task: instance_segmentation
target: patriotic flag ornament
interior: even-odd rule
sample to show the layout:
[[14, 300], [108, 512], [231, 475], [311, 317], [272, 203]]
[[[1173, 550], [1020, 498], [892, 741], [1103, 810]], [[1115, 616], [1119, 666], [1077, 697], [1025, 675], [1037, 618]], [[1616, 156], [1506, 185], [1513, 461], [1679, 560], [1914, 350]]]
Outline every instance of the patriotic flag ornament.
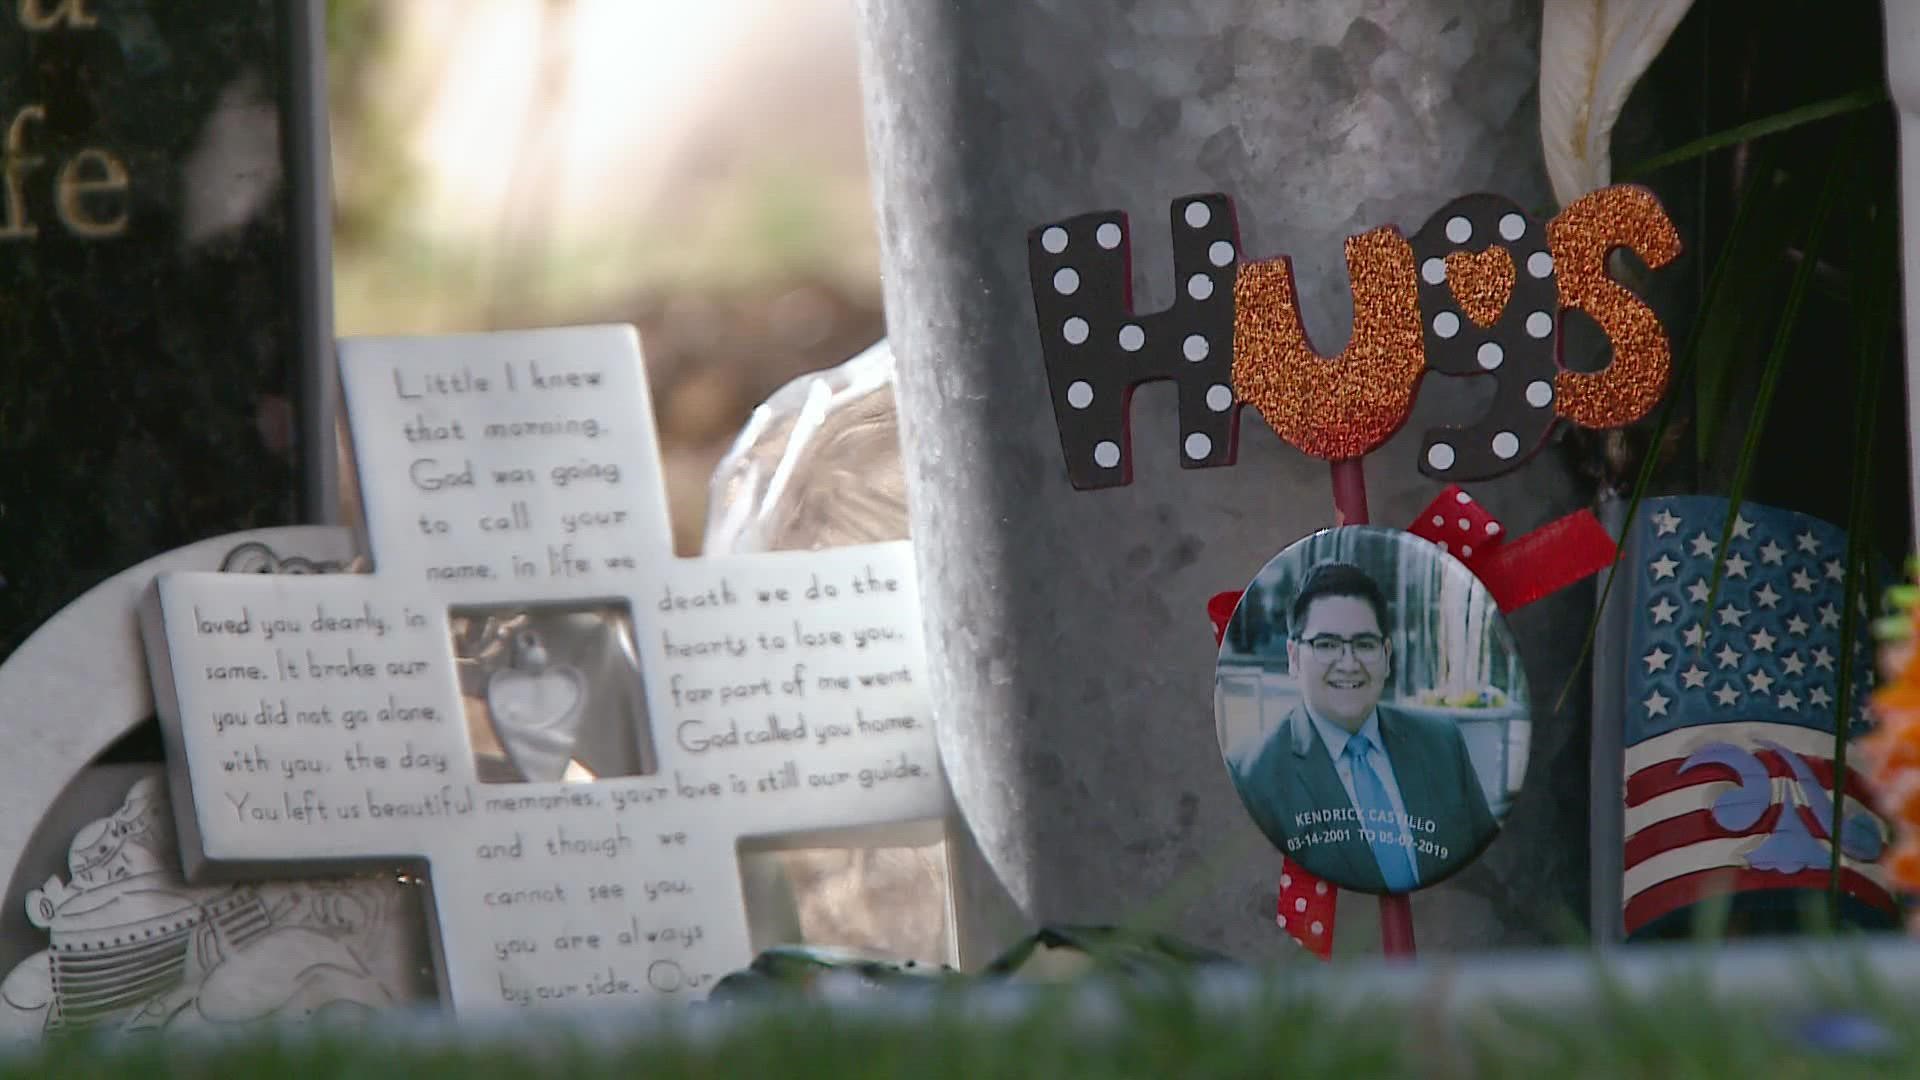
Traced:
[[[1851, 671], [1848, 729], [1864, 732], [1872, 668], [1863, 588], [1852, 659], [1845, 664], [1842, 640], [1846, 537], [1837, 527], [1803, 515], [1751, 504], [1741, 506], [1725, 552], [1719, 549], [1728, 504], [1721, 498], [1694, 496], [1647, 500], [1631, 527], [1620, 572], [1630, 610], [1625, 677], [1624, 930], [1629, 937], [1684, 932], [1688, 906], [1710, 896], [1734, 894], [1735, 911], [1797, 917], [1805, 899], [1800, 890], [1828, 890], [1831, 871], [1835, 724], [1843, 673]], [[1889, 830], [1872, 805], [1857, 755], [1849, 753], [1839, 845], [1843, 856], [1841, 883], [1849, 921], [1890, 926], [1896, 910], [1881, 863]], [[1718, 590], [1713, 586], [1716, 560], [1724, 560]]]

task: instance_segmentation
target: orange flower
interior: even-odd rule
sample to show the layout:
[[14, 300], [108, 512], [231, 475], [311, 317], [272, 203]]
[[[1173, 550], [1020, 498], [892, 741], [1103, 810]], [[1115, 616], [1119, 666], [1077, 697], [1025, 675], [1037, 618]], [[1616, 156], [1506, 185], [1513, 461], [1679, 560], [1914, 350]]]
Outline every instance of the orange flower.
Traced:
[[1862, 750], [1874, 765], [1877, 773], [1889, 781], [1904, 770], [1920, 768], [1920, 725], [1912, 716], [1903, 714], [1891, 717], [1881, 713], [1879, 729], [1862, 740]]
[[1882, 642], [1878, 655], [1882, 684], [1869, 700], [1877, 729], [1860, 742], [1880, 805], [1893, 820], [1897, 839], [1883, 862], [1892, 885], [1903, 890], [1920, 891], [1920, 651], [1913, 646], [1920, 640], [1920, 604], [1908, 609], [1909, 630], [1904, 639]]
[[1898, 887], [1909, 890], [1920, 889], [1920, 845], [1910, 838], [1902, 838], [1893, 848], [1886, 858], [1885, 863], [1890, 880]]

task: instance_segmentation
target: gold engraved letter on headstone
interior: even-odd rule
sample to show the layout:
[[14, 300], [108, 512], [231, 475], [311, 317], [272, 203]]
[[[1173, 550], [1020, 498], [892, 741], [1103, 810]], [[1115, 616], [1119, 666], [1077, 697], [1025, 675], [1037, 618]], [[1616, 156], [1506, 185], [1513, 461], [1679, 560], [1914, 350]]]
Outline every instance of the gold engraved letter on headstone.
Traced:
[[37, 229], [30, 220], [23, 185], [24, 176], [30, 170], [44, 163], [44, 158], [23, 152], [28, 121], [44, 122], [46, 109], [39, 105], [29, 105], [22, 108], [13, 116], [6, 129], [4, 145], [0, 145], [0, 181], [5, 189], [0, 192], [0, 202], [4, 202], [4, 223], [0, 225], [0, 239], [31, 239], [37, 235]]
[[50, 11], [45, 8], [46, 0], [19, 0], [19, 21], [25, 29], [35, 32], [42, 32], [54, 29], [64, 20], [70, 29], [88, 29], [97, 26], [97, 19], [86, 11], [86, 0], [55, 0]]
[[[103, 239], [124, 234], [128, 225], [127, 201], [124, 197], [129, 183], [128, 169], [119, 158], [105, 150], [90, 148], [79, 151], [63, 165], [58, 174], [56, 186], [56, 210], [61, 221], [74, 235], [87, 239]], [[89, 206], [98, 208], [109, 204], [112, 210], [102, 217], [89, 214]], [[88, 196], [100, 197], [89, 202]], [[107, 202], [110, 196], [119, 196]]]

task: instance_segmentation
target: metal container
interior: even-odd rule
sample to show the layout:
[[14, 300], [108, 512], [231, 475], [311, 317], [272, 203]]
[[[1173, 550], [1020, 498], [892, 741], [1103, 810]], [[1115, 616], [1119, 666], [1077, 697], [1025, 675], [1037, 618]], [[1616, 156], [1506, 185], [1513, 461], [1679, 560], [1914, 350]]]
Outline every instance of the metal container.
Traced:
[[[1088, 4], [1041, 0], [862, 1], [862, 55], [892, 344], [898, 355], [904, 445], [942, 750], [971, 838], [955, 866], [963, 963], [989, 955], [1041, 921], [1146, 922], [1248, 960], [1294, 952], [1273, 922], [1279, 860], [1246, 817], [1220, 763], [1210, 712], [1215, 651], [1204, 604], [1213, 593], [1243, 587], [1274, 552], [1333, 519], [1328, 467], [1280, 443], [1251, 410], [1244, 413], [1237, 466], [1182, 471], [1172, 387], [1150, 384], [1133, 397], [1133, 484], [1086, 494], [1069, 488], [1042, 367], [1026, 261], [1028, 228], [1084, 211], [1118, 207], [1133, 216], [1135, 309], [1156, 312], [1173, 298], [1168, 207], [1180, 195], [1219, 191], [1235, 197], [1245, 257], [1293, 256], [1307, 325], [1325, 354], [1343, 346], [1351, 313], [1342, 248], [1345, 237], [1390, 222], [1410, 233], [1452, 195], [1484, 190], [1548, 207], [1536, 125], [1538, 6], [1511, 0], [1264, 0], [1258, 4], [1173, 0]], [[1592, 597], [1574, 589], [1514, 617], [1535, 694], [1533, 762], [1505, 832], [1474, 867], [1413, 900], [1420, 943], [1427, 950], [1555, 940], [1586, 908], [1586, 695], [1551, 711], [1577, 656]], [[1367, 461], [1374, 523], [1404, 527], [1438, 490], [1415, 470], [1419, 429], [1474, 408], [1475, 380], [1428, 379], [1410, 425]], [[1586, 488], [1553, 449], [1516, 474], [1472, 490], [1512, 530], [1525, 531], [1586, 503]], [[1340, 911], [1338, 948], [1378, 946], [1370, 901], [1349, 896]]]

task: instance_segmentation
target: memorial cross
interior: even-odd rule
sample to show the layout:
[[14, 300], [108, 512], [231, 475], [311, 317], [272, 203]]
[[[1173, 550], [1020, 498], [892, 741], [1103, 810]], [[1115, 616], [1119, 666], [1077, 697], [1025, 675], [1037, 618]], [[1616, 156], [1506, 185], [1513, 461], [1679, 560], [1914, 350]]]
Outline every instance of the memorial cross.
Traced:
[[[744, 841], [838, 846], [928, 834], [950, 806], [928, 719], [911, 548], [902, 541], [833, 550], [676, 559], [638, 338], [628, 327], [586, 327], [467, 336], [346, 340], [339, 357], [374, 569], [368, 574], [301, 577], [171, 573], [158, 578], [141, 611], [189, 879], [318, 873], [425, 862], [442, 999], [457, 1012], [492, 1005], [586, 1005], [694, 995], [751, 957], [737, 850]], [[635, 719], [635, 743], [654, 745], [652, 773], [576, 782], [480, 783], [456, 678], [451, 618], [489, 610], [599, 610], [613, 604], [630, 612], [649, 717]], [[568, 757], [567, 719], [596, 687], [533, 658], [494, 672], [494, 711], [524, 706], [516, 762], [537, 776]]]

